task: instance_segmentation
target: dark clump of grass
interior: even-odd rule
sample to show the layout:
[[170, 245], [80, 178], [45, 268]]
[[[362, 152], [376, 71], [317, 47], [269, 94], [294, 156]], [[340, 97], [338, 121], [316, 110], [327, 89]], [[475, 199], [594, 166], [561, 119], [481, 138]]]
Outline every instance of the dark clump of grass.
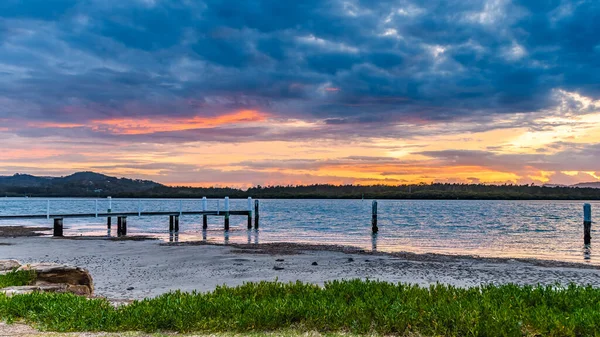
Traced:
[[0, 296], [0, 318], [9, 321], [23, 319], [44, 329], [56, 331], [124, 331], [136, 330], [149, 332], [164, 331], [189, 332], [193, 331], [224, 332], [270, 331], [293, 328], [323, 332], [343, 332], [405, 335], [413, 333], [432, 336], [600, 336], [600, 289], [570, 285], [566, 287], [546, 286], [489, 285], [465, 289], [439, 284], [428, 287], [372, 281], [351, 280], [329, 282], [323, 287], [299, 282], [286, 284], [277, 282], [248, 283], [235, 288], [221, 287], [210, 293], [192, 293], [172, 292], [153, 299], [135, 301], [131, 305], [114, 308], [104, 299], [88, 299], [68, 294], [34, 294], [9, 297]]
[[31, 284], [35, 278], [35, 271], [23, 270], [20, 271], [14, 270], [4, 274], [0, 274], [0, 288], [15, 286], [22, 286]]

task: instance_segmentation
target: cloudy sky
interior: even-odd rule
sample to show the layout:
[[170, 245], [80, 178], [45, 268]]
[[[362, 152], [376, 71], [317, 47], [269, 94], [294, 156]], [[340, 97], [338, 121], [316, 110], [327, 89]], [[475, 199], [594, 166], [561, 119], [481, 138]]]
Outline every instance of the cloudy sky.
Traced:
[[112, 175], [151, 179], [168, 184], [246, 186], [260, 184], [299, 184], [318, 183], [397, 184], [423, 182], [544, 183], [571, 183], [600, 180], [600, 1], [490, 1], [318, 0], [291, 1], [157, 0], [1, 0], [0, 11], [0, 175], [19, 173], [63, 175], [87, 169]]

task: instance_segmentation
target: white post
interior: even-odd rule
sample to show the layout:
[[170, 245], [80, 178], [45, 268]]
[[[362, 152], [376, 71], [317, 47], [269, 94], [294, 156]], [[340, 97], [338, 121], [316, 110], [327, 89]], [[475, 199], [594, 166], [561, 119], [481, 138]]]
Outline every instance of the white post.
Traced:
[[110, 197], [107, 197], [109, 205], [108, 208], [108, 213], [111, 213], [112, 211], [112, 197], [108, 196]]
[[217, 199], [217, 215], [219, 215], [220, 211], [220, 199]]
[[99, 200], [95, 199], [95, 216], [97, 219], [98, 215], [98, 201]]
[[180, 200], [179, 203], [179, 211], [181, 217], [182, 214], [182, 200]]
[[204, 197], [202, 199], [202, 211], [207, 211], [207, 199], [208, 198]]
[[224, 204], [225, 212], [229, 212], [230, 205], [229, 202], [229, 197], [225, 197]]
[[253, 208], [252, 202], [252, 198], [250, 197], [248, 197], [248, 210], [251, 214], [252, 212], [252, 206]]
[[142, 216], [141, 215], [141, 200], [142, 199], [138, 200], [138, 217]]
[[50, 217], [50, 201], [48, 198], [47, 203], [47, 219], [51, 218]]

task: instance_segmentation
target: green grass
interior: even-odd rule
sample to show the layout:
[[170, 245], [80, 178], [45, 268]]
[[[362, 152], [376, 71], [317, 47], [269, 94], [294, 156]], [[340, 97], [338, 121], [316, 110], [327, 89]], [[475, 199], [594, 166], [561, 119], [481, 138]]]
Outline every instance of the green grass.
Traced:
[[35, 278], [35, 273], [32, 271], [25, 271], [27, 270], [19, 271], [14, 270], [3, 275], [0, 275], [0, 288], [3, 288], [13, 286], [20, 286], [29, 285]]
[[209, 293], [188, 293], [174, 292], [152, 299], [143, 300], [115, 309], [107, 301], [100, 299], [91, 300], [67, 294], [33, 294], [10, 297], [0, 296], [0, 318], [7, 321], [24, 320], [50, 331], [134, 331], [157, 332], [161, 331], [192, 332], [250, 332], [273, 331], [292, 328], [300, 331], [366, 333], [405, 335], [413, 333], [431, 336], [600, 336], [600, 289], [571, 285], [566, 287], [542, 286], [491, 285], [466, 289], [439, 284], [429, 287], [371, 281], [350, 280], [329, 282], [323, 287], [298, 282], [287, 284], [272, 282], [249, 283], [239, 287], [220, 287]]

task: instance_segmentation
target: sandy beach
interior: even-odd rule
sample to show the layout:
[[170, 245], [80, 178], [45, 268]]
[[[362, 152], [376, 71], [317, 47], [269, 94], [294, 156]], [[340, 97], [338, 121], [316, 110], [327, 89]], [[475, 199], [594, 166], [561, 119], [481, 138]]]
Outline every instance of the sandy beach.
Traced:
[[65, 263], [87, 268], [93, 276], [97, 295], [113, 299], [138, 299], [156, 296], [173, 290], [192, 291], [210, 291], [223, 284], [231, 286], [263, 280], [288, 282], [297, 280], [319, 284], [330, 280], [360, 278], [427, 285], [439, 282], [464, 287], [493, 283], [539, 284], [570, 283], [600, 286], [600, 268], [591, 265], [535, 260], [501, 259], [488, 259], [472, 257], [457, 257], [444, 255], [400, 253], [394, 254], [365, 252], [354, 248], [334, 246], [314, 246], [291, 244], [231, 245], [226, 246], [203, 243], [178, 243], [171, 244], [156, 240], [136, 241], [114, 241], [102, 239], [58, 239], [47, 237], [2, 237], [0, 241], [0, 257], [16, 259], [24, 263], [41, 262]]

